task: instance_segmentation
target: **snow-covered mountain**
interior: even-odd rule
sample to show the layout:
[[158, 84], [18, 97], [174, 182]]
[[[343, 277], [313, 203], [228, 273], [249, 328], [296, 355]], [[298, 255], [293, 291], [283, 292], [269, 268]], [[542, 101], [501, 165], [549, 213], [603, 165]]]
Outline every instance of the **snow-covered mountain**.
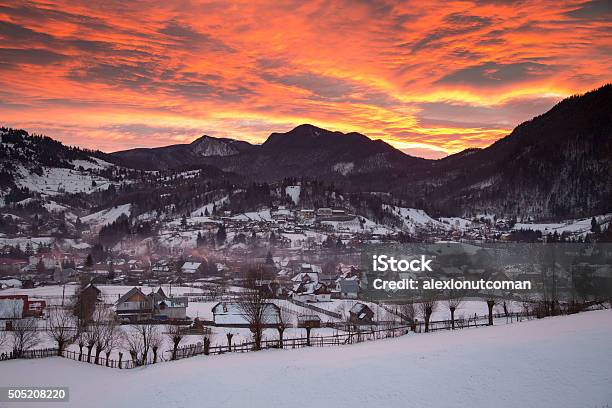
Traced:
[[195, 140], [189, 144], [178, 144], [155, 148], [139, 148], [115, 152], [110, 154], [124, 165], [133, 168], [151, 170], [175, 169], [187, 166], [201, 165], [204, 163], [203, 159], [216, 157], [221, 158], [234, 155], [251, 149], [254, 146], [244, 141], [225, 138], [217, 138], [205, 135]]
[[237, 154], [252, 146], [247, 142], [224, 138], [217, 138], [205, 135], [191, 143], [190, 145], [195, 153], [203, 157], [218, 156], [229, 156]]
[[[387, 204], [400, 200], [403, 208], [421, 209], [435, 217], [447, 216], [472, 218], [477, 214], [486, 213], [509, 219], [555, 220], [583, 218], [612, 212], [612, 180], [609, 176], [612, 165], [612, 85], [607, 85], [594, 91], [562, 101], [548, 112], [518, 126], [510, 135], [483, 149], [471, 149], [441, 160], [427, 160], [409, 156], [380, 140], [372, 140], [362, 134], [334, 132], [311, 125], [300, 125], [286, 133], [272, 133], [262, 145], [252, 145], [242, 141], [204, 136], [191, 143], [150, 149], [136, 149], [108, 154], [68, 147], [47, 137], [30, 136], [23, 130], [2, 129], [0, 148], [0, 204], [25, 200], [35, 194], [47, 196], [67, 194], [93, 194], [126, 184], [132, 185], [134, 191], [106, 194], [110, 205], [128, 204], [137, 190], [140, 200], [151, 200], [151, 208], [158, 208], [160, 199], [150, 194], [169, 194], [168, 189], [179, 190], [170, 200], [174, 206], [181, 200], [190, 200], [200, 206], [208, 204], [200, 190], [205, 179], [221, 185], [231, 183], [242, 189], [253, 183], [282, 183], [287, 179], [313, 180], [338, 187], [351, 194], [383, 192]], [[245, 203], [231, 203], [235, 208], [241, 210], [266, 203], [256, 188], [253, 195], [245, 195]], [[293, 204], [314, 206], [323, 202], [308, 202], [292, 196]], [[218, 194], [227, 195], [229, 191], [226, 185]], [[90, 205], [100, 207], [97, 196]]]

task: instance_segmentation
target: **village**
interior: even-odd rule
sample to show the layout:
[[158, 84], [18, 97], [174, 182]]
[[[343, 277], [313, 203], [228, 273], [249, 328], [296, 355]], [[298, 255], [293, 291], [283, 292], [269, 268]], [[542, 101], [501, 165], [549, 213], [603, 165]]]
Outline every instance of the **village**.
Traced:
[[[227, 197], [219, 197], [185, 214], [134, 211], [131, 205], [120, 205], [72, 219], [76, 229], [67, 233], [32, 236], [30, 226], [0, 237], [0, 319], [4, 359], [58, 355], [84, 362], [119, 368], [131, 368], [190, 356], [276, 348], [340, 345], [417, 333], [512, 323], [525, 319], [569, 312], [575, 271], [561, 268], [553, 277], [558, 305], [548, 306], [551, 301], [541, 294], [547, 282], [540, 270], [523, 263], [500, 269], [476, 264], [440, 264], [425, 273], [400, 272], [396, 278], [445, 281], [480, 279], [504, 281], [522, 279], [537, 282], [526, 298], [507, 293], [436, 294], [436, 299], [424, 298], [422, 292], [408, 299], [388, 290], [372, 295], [369, 271], [362, 257], [370, 248], [421, 243], [437, 246], [436, 257], [460, 257], [463, 250], [475, 254], [481, 245], [520, 240], [558, 242], [567, 240], [590, 240], [594, 226], [608, 222], [609, 215], [591, 219], [572, 220], [557, 225], [522, 224], [482, 213], [468, 218], [432, 218], [422, 210], [382, 204], [377, 222], [339, 206], [309, 208], [300, 204], [300, 184], [283, 187], [272, 206], [261, 206], [252, 211], [234, 212]], [[585, 267], [583, 273], [596, 272], [607, 285], [610, 272], [600, 265]]]

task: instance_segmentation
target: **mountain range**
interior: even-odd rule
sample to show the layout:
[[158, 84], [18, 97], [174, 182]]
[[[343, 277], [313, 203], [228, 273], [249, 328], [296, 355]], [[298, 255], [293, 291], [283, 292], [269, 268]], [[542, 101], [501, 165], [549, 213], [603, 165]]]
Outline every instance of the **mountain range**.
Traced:
[[[276, 182], [289, 177], [321, 180], [350, 192], [384, 192], [412, 207], [421, 208], [437, 215], [460, 215], [486, 213], [543, 219], [556, 219], [588, 216], [612, 211], [612, 85], [608, 84], [596, 90], [563, 100], [547, 112], [517, 126], [510, 134], [484, 149], [470, 149], [439, 160], [430, 160], [409, 156], [381, 140], [373, 140], [362, 134], [329, 131], [309, 124], [301, 125], [285, 133], [272, 133], [263, 144], [255, 145], [237, 140], [204, 136], [190, 143], [156, 148], [140, 148], [107, 154], [73, 149], [70, 157], [80, 157], [81, 153], [127, 168], [143, 170], [180, 171], [189, 166], [214, 170], [210, 174], [233, 175], [247, 182]], [[9, 147], [2, 143], [2, 149], [9, 152]], [[45, 155], [46, 164], [53, 160]], [[1, 158], [9, 153], [0, 151]]]

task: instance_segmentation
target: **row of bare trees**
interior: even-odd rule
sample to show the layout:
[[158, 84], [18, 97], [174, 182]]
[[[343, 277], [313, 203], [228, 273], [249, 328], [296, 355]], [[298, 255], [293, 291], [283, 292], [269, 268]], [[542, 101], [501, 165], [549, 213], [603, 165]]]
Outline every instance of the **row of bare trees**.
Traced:
[[[441, 294], [437, 294], [433, 292], [428, 292], [419, 298], [414, 300], [409, 299], [403, 303], [394, 306], [394, 314], [398, 316], [405, 322], [414, 322], [417, 318], [422, 319], [424, 326], [424, 331], [429, 333], [431, 317], [435, 311], [442, 307], [448, 308], [450, 315], [450, 326], [453, 331], [456, 327], [456, 313], [465, 299], [465, 293], [457, 290], [450, 290]], [[494, 308], [501, 300], [495, 293], [491, 292], [485, 294], [483, 299], [486, 303], [488, 308], [488, 324], [493, 325]], [[504, 301], [504, 306], [506, 313], [508, 313], [506, 307]]]

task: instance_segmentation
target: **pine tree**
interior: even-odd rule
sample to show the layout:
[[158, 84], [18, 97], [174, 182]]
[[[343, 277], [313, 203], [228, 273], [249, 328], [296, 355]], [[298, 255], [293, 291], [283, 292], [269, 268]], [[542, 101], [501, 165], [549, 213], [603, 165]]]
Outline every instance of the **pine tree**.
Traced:
[[219, 228], [216, 235], [216, 239], [217, 243], [219, 246], [224, 244], [226, 240], [227, 237], [225, 225], [223, 223]]
[[84, 266], [89, 269], [90, 269], [93, 267], [94, 263], [93, 258], [91, 254], [88, 254], [88, 255], [85, 261], [85, 265]]
[[591, 224], [591, 232], [595, 233], [599, 233], [601, 232], [601, 228], [597, 221], [595, 217], [592, 217]]
[[187, 225], [187, 220], [186, 215], [183, 214], [182, 218], [181, 219], [181, 225], [184, 229]]

